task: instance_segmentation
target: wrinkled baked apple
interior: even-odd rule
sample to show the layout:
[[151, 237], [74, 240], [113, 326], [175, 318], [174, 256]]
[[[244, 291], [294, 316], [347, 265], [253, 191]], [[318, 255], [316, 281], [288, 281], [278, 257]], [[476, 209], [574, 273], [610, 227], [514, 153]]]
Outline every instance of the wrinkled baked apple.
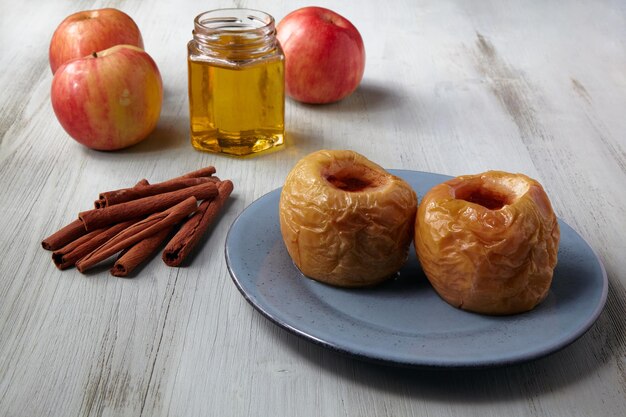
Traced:
[[300, 160], [288, 175], [280, 197], [279, 212], [281, 232], [288, 252], [295, 264], [305, 276], [333, 285], [347, 287], [371, 286], [392, 277], [406, 261], [410, 244], [412, 240], [417, 203], [416, 193], [404, 180], [389, 173], [381, 167], [356, 152], [347, 150], [323, 150], [311, 154]]
[[558, 223], [550, 202], [542, 186], [536, 181], [522, 174], [514, 174], [498, 171], [490, 171], [481, 174], [458, 177], [433, 187], [423, 198], [418, 209], [415, 230], [415, 241], [416, 251], [425, 274], [438, 294], [451, 305], [473, 312], [495, 315], [515, 314], [531, 310], [547, 296], [556, 264], [560, 233]]

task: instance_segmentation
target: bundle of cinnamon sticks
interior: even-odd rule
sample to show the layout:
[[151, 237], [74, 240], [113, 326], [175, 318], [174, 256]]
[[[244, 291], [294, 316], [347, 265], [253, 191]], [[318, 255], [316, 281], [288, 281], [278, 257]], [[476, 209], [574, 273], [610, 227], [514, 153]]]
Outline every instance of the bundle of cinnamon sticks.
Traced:
[[180, 266], [198, 243], [205, 232], [214, 221], [233, 190], [233, 183], [229, 180], [221, 180], [215, 176], [216, 170], [212, 165], [163, 182], [151, 184], [144, 178], [132, 187], [101, 193], [94, 204], [94, 209], [79, 213], [78, 218], [42, 241], [43, 248], [52, 251], [52, 259], [56, 266], [62, 270], [75, 266], [82, 273], [114, 255], [119, 254], [111, 271], [114, 276], [126, 277], [142, 263], [150, 258], [178, 228], [163, 250], [162, 259], [168, 266]]

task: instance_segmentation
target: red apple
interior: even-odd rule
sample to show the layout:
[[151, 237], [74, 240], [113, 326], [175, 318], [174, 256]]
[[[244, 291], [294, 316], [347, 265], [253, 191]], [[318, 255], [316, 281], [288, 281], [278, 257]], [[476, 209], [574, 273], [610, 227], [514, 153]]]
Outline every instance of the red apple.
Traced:
[[290, 13], [281, 20], [277, 27], [277, 37], [285, 53], [285, 78], [286, 94], [296, 100], [307, 103], [328, 103], [337, 101], [349, 95], [358, 87], [363, 75], [365, 64], [365, 50], [360, 33], [352, 23], [333, 11], [318, 7], [305, 7]]
[[116, 150], [133, 145], [141, 141], [156, 127], [160, 114], [163, 95], [162, 80], [156, 64], [144, 50], [130, 45], [118, 45], [86, 57], [75, 59], [59, 67], [53, 78], [51, 92], [52, 106], [60, 123], [70, 136], [87, 147], [100, 150]]
[[143, 40], [138, 27], [131, 17], [119, 10], [112, 8], [77, 12], [64, 19], [54, 32], [49, 49], [49, 60], [53, 75], [59, 66], [72, 59], [82, 57], [111, 47], [120, 44], [128, 44], [143, 48]]

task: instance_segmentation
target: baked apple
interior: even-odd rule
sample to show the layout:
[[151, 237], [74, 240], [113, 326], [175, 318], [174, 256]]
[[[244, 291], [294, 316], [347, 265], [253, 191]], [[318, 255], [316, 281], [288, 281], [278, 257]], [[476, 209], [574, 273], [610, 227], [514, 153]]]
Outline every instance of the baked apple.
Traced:
[[480, 174], [457, 177], [434, 187], [426, 193], [419, 205], [415, 229], [415, 247], [419, 260], [428, 279], [438, 294], [453, 306], [473, 312], [495, 315], [515, 314], [531, 310], [547, 296], [556, 264], [560, 233], [558, 223], [550, 202], [542, 186], [536, 181], [522, 174], [514, 174], [498, 171], [490, 171]]
[[417, 203], [417, 196], [409, 184], [358, 153], [347, 150], [322, 150], [306, 156], [297, 163], [289, 174], [281, 193], [279, 208], [280, 228], [288, 252], [295, 264], [305, 276], [328, 284], [345, 287], [371, 286], [392, 277], [406, 261], [410, 244], [412, 240]]

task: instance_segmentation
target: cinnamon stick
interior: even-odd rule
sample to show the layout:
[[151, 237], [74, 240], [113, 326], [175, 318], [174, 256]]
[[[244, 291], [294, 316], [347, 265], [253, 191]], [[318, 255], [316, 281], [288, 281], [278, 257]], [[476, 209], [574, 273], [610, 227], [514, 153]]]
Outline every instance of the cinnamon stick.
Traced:
[[57, 251], [53, 252], [52, 257], [54, 263], [59, 269], [63, 270], [68, 268], [74, 266], [76, 262], [103, 244], [108, 240], [126, 228], [133, 224], [133, 221], [128, 221], [119, 223], [107, 228], [103, 228], [92, 231], [70, 243]]
[[211, 181], [216, 181], [215, 177], [202, 177], [200, 178], [183, 178], [175, 180], [170, 180], [163, 182], [150, 185], [141, 186], [137, 186], [100, 193], [96, 208], [102, 208], [146, 197], [173, 191], [197, 185]]
[[[144, 178], [139, 181], [135, 184], [133, 188], [136, 187], [140, 187], [150, 185], [150, 184], [147, 179]], [[99, 198], [99, 199], [94, 201], [94, 208], [99, 209], [97, 208], [102, 208], [105, 206], [103, 201]]]
[[126, 277], [138, 266], [145, 261], [160, 247], [171, 232], [174, 226], [172, 226], [140, 241], [131, 247], [121, 253], [110, 272], [113, 275], [119, 277]]
[[209, 177], [216, 173], [216, 168], [213, 166], [209, 166], [202, 168], [185, 174], [181, 176], [173, 178], [174, 179], [186, 178], [190, 178]]
[[[120, 232], [98, 248], [77, 262], [76, 266], [79, 271], [83, 272], [109, 257], [162, 230], [170, 227], [179, 222], [197, 209], [197, 199], [191, 196], [166, 210], [162, 212], [152, 214], [151, 216], [132, 225]], [[97, 210], [102, 212], [108, 208]], [[120, 207], [121, 205], [111, 207]]]
[[207, 182], [198, 185], [153, 196], [146, 197], [115, 205], [99, 209], [94, 209], [79, 213], [79, 217], [88, 231], [94, 230], [115, 223], [138, 218], [167, 209], [179, 203], [192, 196], [198, 200], [211, 199], [215, 197], [218, 193], [216, 184], [212, 182]]
[[80, 219], [77, 219], [62, 228], [42, 241], [42, 247], [47, 250], [57, 250], [87, 233], [87, 231], [83, 223]]
[[[71, 242], [87, 234], [87, 230], [85, 228], [83, 222], [79, 219], [77, 219], [72, 222], [42, 241], [42, 247], [47, 250], [55, 251], [61, 249]], [[149, 185], [148, 180], [142, 178], [134, 187]]]
[[212, 200], [206, 200], [201, 203], [196, 213], [187, 220], [176, 234], [167, 245], [162, 255], [163, 261], [169, 266], [179, 266], [191, 252], [207, 229], [214, 220], [233, 190], [233, 184], [231, 180], [226, 180], [219, 183], [218, 188], [218, 195]]

